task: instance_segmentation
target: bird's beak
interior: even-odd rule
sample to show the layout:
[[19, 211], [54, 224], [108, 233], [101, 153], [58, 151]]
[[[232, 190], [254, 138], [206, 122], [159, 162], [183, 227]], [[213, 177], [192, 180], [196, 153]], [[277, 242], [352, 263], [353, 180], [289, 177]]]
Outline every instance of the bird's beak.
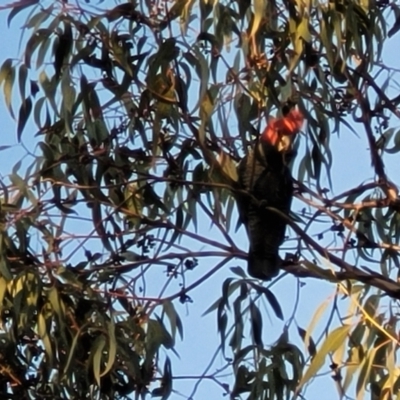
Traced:
[[285, 153], [291, 150], [292, 145], [294, 137], [293, 135], [280, 135], [280, 136], [276, 145], [279, 152]]

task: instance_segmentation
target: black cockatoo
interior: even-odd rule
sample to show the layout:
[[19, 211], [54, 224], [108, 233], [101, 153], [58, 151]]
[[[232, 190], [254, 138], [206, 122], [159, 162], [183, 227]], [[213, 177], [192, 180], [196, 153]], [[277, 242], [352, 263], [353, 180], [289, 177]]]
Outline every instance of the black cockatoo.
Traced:
[[304, 121], [302, 113], [296, 109], [292, 109], [287, 115], [281, 118], [270, 119], [255, 148], [250, 151], [240, 162], [237, 169], [238, 174], [239, 192], [237, 198], [240, 219], [245, 226], [249, 238], [248, 273], [252, 277], [264, 280], [269, 280], [278, 274], [281, 261], [279, 257], [279, 247], [283, 243], [287, 224], [283, 218], [272, 210], [265, 209], [268, 207], [275, 208], [288, 216], [290, 210], [293, 194], [292, 178], [287, 163], [288, 154], [291, 150], [293, 138], [300, 130]]

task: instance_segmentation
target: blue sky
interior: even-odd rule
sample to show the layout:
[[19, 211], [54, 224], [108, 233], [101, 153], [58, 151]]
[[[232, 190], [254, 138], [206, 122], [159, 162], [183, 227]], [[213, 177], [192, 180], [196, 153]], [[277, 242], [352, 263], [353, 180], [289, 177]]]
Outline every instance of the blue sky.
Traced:
[[[190, 294], [195, 303], [183, 305], [177, 302], [175, 306], [184, 323], [184, 340], [177, 343], [176, 349], [180, 356], [180, 361], [172, 353], [170, 356], [173, 362], [173, 373], [177, 376], [197, 376], [202, 374], [218, 344], [215, 313], [202, 317], [205, 310], [220, 296], [222, 282], [229, 276], [233, 276], [227, 266], [245, 265], [243, 261], [235, 260], [216, 274], [203, 286], [199, 286]], [[346, 129], [342, 129], [340, 136], [336, 134], [332, 135], [331, 143], [334, 160], [332, 171], [333, 192], [338, 193], [356, 186], [373, 176], [371, 167], [367, 140], [361, 126], [358, 137]], [[2, 164], [0, 168], [0, 175], [3, 177], [7, 175], [18, 160], [26, 156], [26, 151], [21, 144], [17, 144], [16, 126], [6, 109], [2, 95], [0, 97], [1, 145], [11, 145], [10, 149], [2, 151]], [[308, 279], [300, 290], [300, 304], [296, 318], [298, 325], [306, 329], [319, 303], [335, 295], [335, 286]], [[8, 40], [2, 40], [2, 57], [0, 64], [6, 57], [17, 57], [20, 53], [18, 46], [22, 18], [16, 18], [9, 30], [6, 25], [6, 13], [2, 12], [0, 16], [0, 30]], [[291, 316], [296, 296], [297, 281], [290, 276], [286, 276], [271, 288], [281, 304], [285, 317]], [[306, 398], [310, 400], [321, 398], [320, 394], [324, 389], [324, 399], [329, 400], [338, 398], [328, 373], [327, 378], [318, 379], [309, 389]], [[264, 342], [271, 343], [282, 333], [283, 323], [275, 317], [270, 307], [266, 307], [269, 317], [264, 318]], [[209, 380], [204, 380], [196, 392], [195, 399], [222, 398], [221, 389]], [[384, 63], [389, 66], [398, 66], [398, 40], [395, 36], [386, 43], [383, 58]], [[396, 184], [400, 184], [398, 177], [399, 155], [385, 156], [388, 175]], [[23, 144], [32, 151], [35, 143], [34, 134], [38, 131], [30, 120], [23, 134]], [[187, 396], [191, 393], [195, 380], [183, 379], [176, 382], [176, 389]], [[193, 281], [216, 263], [212, 259], [200, 262], [197, 270], [193, 272]], [[232, 233], [235, 240], [243, 250], [247, 248], [247, 240], [242, 227], [238, 233]], [[216, 232], [207, 224], [199, 225], [199, 230], [215, 238]], [[219, 354], [209, 373], [213, 372], [226, 363]], [[153, 288], [149, 287], [149, 295], [158, 293], [160, 281]], [[388, 91], [389, 97], [398, 93], [398, 88], [394, 85]], [[296, 200], [292, 210], [299, 210], [305, 205]], [[392, 118], [389, 126], [398, 129], [399, 121]], [[14, 112], [18, 114], [19, 96], [16, 95]], [[301, 344], [295, 334], [290, 334], [296, 344]], [[332, 390], [326, 391], [325, 384], [329, 384]], [[230, 378], [220, 379], [229, 383]], [[177, 394], [170, 398], [181, 398]], [[305, 140], [304, 134], [301, 140]]]

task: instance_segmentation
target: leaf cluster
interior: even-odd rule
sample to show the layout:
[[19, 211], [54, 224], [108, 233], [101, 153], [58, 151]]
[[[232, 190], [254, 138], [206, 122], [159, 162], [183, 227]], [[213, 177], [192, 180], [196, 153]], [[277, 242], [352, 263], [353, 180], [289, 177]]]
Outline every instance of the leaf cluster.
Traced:
[[[0, 396], [10, 393], [23, 398], [123, 398], [133, 394], [144, 397], [149, 393], [165, 399], [174, 391], [173, 363], [163, 350], [173, 351], [177, 332], [183, 338], [183, 324], [176, 310], [177, 301], [188, 306], [193, 300], [193, 289], [203, 286], [224, 267], [247, 257], [241, 240], [235, 240], [236, 163], [254, 143], [270, 114], [284, 115], [296, 105], [307, 118], [307, 132], [296, 141], [297, 161], [292, 164], [299, 204], [289, 219], [291, 244], [284, 269], [297, 278], [298, 294], [304, 278], [311, 277], [341, 288], [332, 297], [333, 310], [318, 341], [312, 338], [319, 310], [307, 330], [297, 325], [298, 299], [288, 320], [279, 293], [248, 279], [239, 266], [231, 270], [240, 278], [227, 278], [222, 285], [222, 295], [208, 311], [216, 312], [221, 354], [232, 371], [230, 385], [217, 373], [207, 376], [232, 397], [281, 399], [302, 395], [307, 385], [332, 358], [331, 369], [340, 396], [347, 395], [354, 375], [359, 374], [355, 390], [360, 399], [368, 385], [375, 394], [399, 392], [395, 364], [397, 319], [392, 300], [400, 297], [396, 280], [400, 233], [398, 192], [384, 165], [387, 157], [400, 151], [400, 132], [388, 128], [390, 117], [398, 115], [399, 96], [389, 97], [392, 69], [380, 63], [387, 26], [385, 16], [392, 4], [349, 0], [324, 2], [179, 0], [169, 3], [149, 1], [102, 4], [102, 8], [79, 2], [23, 0], [9, 5], [8, 23], [24, 15], [22, 56], [18, 59], [7, 58], [0, 67], [0, 84], [8, 111], [16, 121], [16, 134], [27, 154], [0, 184], [0, 297], [1, 325]], [[346, 141], [353, 132], [368, 142], [369, 182], [332, 195], [334, 160], [341, 157], [332, 150], [333, 134]], [[280, 320], [286, 320], [282, 335], [271, 346], [263, 305]], [[389, 313], [376, 311], [382, 294], [389, 295]], [[338, 304], [340, 295], [352, 305], [346, 321]], [[376, 82], [385, 74], [382, 85]]]

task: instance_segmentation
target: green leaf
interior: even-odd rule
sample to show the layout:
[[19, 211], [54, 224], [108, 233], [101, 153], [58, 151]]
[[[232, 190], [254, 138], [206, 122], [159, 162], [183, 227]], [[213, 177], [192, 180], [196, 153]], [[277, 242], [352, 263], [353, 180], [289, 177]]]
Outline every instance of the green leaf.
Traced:
[[157, 319], [150, 319], [147, 324], [147, 328], [146, 347], [150, 353], [150, 354], [154, 354], [159, 349], [161, 345], [168, 349], [172, 348], [174, 345], [174, 340], [164, 326], [161, 320], [157, 316]]
[[310, 322], [306, 330], [306, 334], [305, 339], [304, 338], [305, 343], [309, 343], [310, 339], [310, 337], [312, 334], [319, 321], [326, 309], [330, 303], [330, 301], [326, 300], [319, 305]]
[[218, 162], [221, 168], [223, 173], [230, 178], [233, 182], [237, 182], [238, 180], [238, 176], [237, 171], [236, 164], [232, 158], [226, 152], [222, 151], [218, 154], [217, 161]]
[[51, 44], [51, 41], [49, 40], [44, 40], [39, 46], [39, 48], [36, 60], [36, 67], [37, 69], [41, 68], [46, 61], [45, 60], [49, 49]]
[[255, 302], [251, 302], [250, 305], [251, 324], [252, 328], [252, 334], [253, 340], [256, 345], [261, 347], [263, 346], [262, 335], [262, 318], [261, 313], [258, 308], [254, 303]]
[[273, 293], [269, 289], [265, 288], [263, 288], [262, 292], [264, 293], [269, 303], [273, 309], [277, 317], [282, 320], [284, 319], [283, 313], [279, 303], [277, 299]]
[[6, 279], [3, 278], [5, 277], [0, 277], [0, 300], [1, 304], [2, 304], [6, 294], [7, 288], [7, 283]]
[[223, 304], [219, 303], [217, 315], [217, 329], [220, 335], [222, 354], [225, 355], [225, 351], [226, 331], [228, 319], [228, 318], [225, 311], [224, 312]]
[[183, 327], [182, 322], [178, 314], [177, 313], [173, 304], [171, 301], [167, 301], [163, 302], [163, 308], [170, 322], [172, 335], [172, 338], [175, 339], [176, 334], [176, 330], [178, 330], [181, 339], [183, 340]]
[[170, 246], [172, 246], [181, 235], [181, 230], [183, 226], [184, 215], [183, 210], [183, 206], [179, 206], [176, 212], [175, 228], [170, 241]]
[[13, 276], [10, 271], [8, 259], [5, 256], [5, 251], [7, 250], [4, 241], [4, 237], [2, 233], [0, 231], [0, 278], [2, 278], [9, 282], [12, 280]]
[[172, 372], [170, 359], [167, 357], [164, 364], [163, 375], [162, 379], [161, 380], [161, 387], [157, 388], [152, 391], [152, 397], [162, 397], [162, 400], [167, 400], [172, 392]]
[[[344, 393], [347, 393], [349, 387], [353, 379], [356, 375], [357, 370], [361, 367], [360, 360], [360, 354], [359, 347], [355, 346], [350, 348], [349, 347], [348, 355], [349, 353], [349, 357], [347, 361], [346, 373], [345, 377], [343, 381], [343, 386], [342, 386]], [[351, 343], [351, 339], [350, 338], [349, 343]]]
[[2, 65], [0, 71], [0, 85], [3, 84], [3, 91], [6, 104], [9, 111], [13, 119], [14, 115], [12, 108], [11, 102], [12, 94], [12, 90], [15, 78], [15, 69], [12, 65], [12, 60], [7, 58]]
[[[312, 338], [311, 335], [307, 335], [306, 331], [303, 328], [299, 327], [298, 326], [298, 331], [300, 336], [303, 340], [311, 357], [314, 357], [316, 353], [316, 347], [315, 343]], [[308, 342], [305, 341], [307, 337], [308, 341]]]
[[256, 34], [260, 26], [262, 19], [264, 16], [265, 8], [266, 4], [265, 0], [254, 0], [254, 17], [252, 23], [250, 34], [250, 38], [254, 37]]
[[143, 214], [142, 215], [143, 207], [143, 191], [138, 186], [136, 182], [126, 185], [124, 192], [124, 200], [125, 198], [124, 207], [132, 214], [127, 214], [126, 219], [130, 225], [130, 229], [138, 228], [140, 226]]
[[376, 353], [379, 348], [369, 348], [367, 353], [362, 363], [358, 380], [357, 381], [356, 388], [357, 400], [363, 400], [365, 397], [365, 393], [366, 387], [369, 381], [371, 369], [375, 359]]
[[227, 306], [228, 310], [230, 309], [229, 306], [228, 297], [229, 299], [230, 294], [232, 294], [231, 286], [230, 286], [232, 282], [235, 279], [231, 278], [227, 278], [224, 282], [222, 286], [222, 290], [221, 303], [223, 307]]
[[48, 101], [52, 107], [54, 112], [57, 117], [59, 116], [57, 105], [55, 101], [56, 86], [56, 82], [54, 79], [50, 80], [45, 72], [46, 71], [42, 71], [39, 76], [39, 82], [45, 94]]
[[54, 53], [54, 63], [53, 63], [55, 71], [55, 77], [57, 81], [60, 78], [62, 71], [64, 63], [67, 62], [72, 46], [73, 42], [73, 38], [71, 26], [69, 22], [64, 21], [65, 28], [61, 35], [59, 35], [58, 41], [55, 42]]
[[206, 91], [200, 105], [200, 117], [203, 123], [208, 123], [211, 117], [214, 110], [216, 101], [219, 91], [219, 86], [214, 84], [211, 88]]
[[182, 13], [186, 5], [186, 4], [190, 2], [190, 0], [176, 0], [173, 5], [169, 11], [169, 17], [171, 21], [176, 18], [181, 16]]
[[388, 37], [390, 38], [400, 30], [400, 12], [399, 8], [395, 5], [393, 5], [393, 10], [396, 17], [393, 25], [388, 32]]
[[24, 63], [29, 70], [31, 67], [31, 61], [33, 54], [40, 44], [45, 41], [50, 41], [50, 38], [53, 32], [51, 30], [47, 29], [40, 29], [33, 33], [33, 34], [26, 44], [25, 53], [25, 61]]
[[30, 14], [29, 19], [22, 27], [30, 29], [33, 28], [35, 32], [39, 26], [49, 18], [53, 14], [52, 12], [54, 8], [54, 4], [51, 4], [50, 6], [46, 8], [35, 14], [34, 15], [32, 11]]
[[244, 279], [248, 278], [247, 277], [246, 273], [244, 271], [242, 267], [237, 266], [235, 267], [230, 267], [230, 270], [235, 274], [239, 276]]
[[63, 367], [61, 370], [63, 373], [63, 377], [67, 376], [69, 372], [75, 352], [77, 346], [80, 338], [81, 338], [81, 330], [78, 330], [74, 336], [71, 345], [68, 350], [68, 357], [66, 361], [65, 366], [60, 366]]
[[97, 384], [100, 388], [101, 384], [101, 379], [100, 381], [101, 376], [100, 371], [103, 363], [102, 361], [103, 355], [103, 351], [106, 344], [106, 339], [103, 335], [99, 335], [93, 343], [91, 350], [91, 356], [93, 357], [92, 362], [93, 373]]
[[49, 368], [53, 366], [53, 350], [51, 341], [48, 329], [47, 330], [46, 317], [44, 316], [44, 312], [40, 312], [38, 316], [38, 333], [39, 337], [42, 341], [44, 346], [47, 359], [47, 361]]
[[25, 64], [22, 64], [19, 69], [18, 73], [18, 77], [20, 94], [22, 100], [25, 99], [26, 86], [27, 74], [27, 68]]
[[309, 367], [303, 376], [298, 386], [297, 391], [299, 391], [310, 379], [314, 377], [323, 366], [327, 355], [332, 352], [336, 351], [343, 343], [346, 339], [351, 327], [350, 325], [345, 325], [335, 329], [329, 333], [321, 347], [317, 352], [311, 362]]
[[38, 4], [40, 0], [23, 0], [14, 4], [7, 18], [7, 24], [9, 28], [12, 19], [22, 11], [27, 8], [32, 6]]
[[207, 307], [207, 310], [203, 312], [202, 316], [204, 316], [210, 313], [218, 308], [221, 302], [221, 299], [217, 299], [208, 309]]
[[12, 74], [13, 68], [12, 63], [13, 63], [11, 59], [6, 59], [3, 63], [0, 69], [0, 85], [3, 83], [6, 78]]
[[203, 99], [208, 88], [209, 78], [209, 73], [210, 75], [208, 64], [206, 58], [197, 46], [193, 48], [194, 54], [187, 52], [183, 54], [184, 58], [188, 61], [189, 65], [192, 65], [196, 72], [200, 81], [200, 91], [198, 99], [199, 99], [198, 103], [196, 104], [195, 109], [199, 106], [200, 103]]
[[117, 350], [117, 346], [115, 334], [115, 325], [112, 319], [111, 320], [106, 322], [107, 327], [108, 339], [108, 356], [105, 368], [103, 372], [102, 371], [101, 376], [105, 376], [113, 368], [116, 357]]
[[31, 113], [32, 109], [32, 101], [30, 97], [29, 97], [25, 99], [21, 105], [19, 112], [19, 115], [17, 129], [17, 136], [18, 142], [20, 142], [22, 133], [28, 119]]

